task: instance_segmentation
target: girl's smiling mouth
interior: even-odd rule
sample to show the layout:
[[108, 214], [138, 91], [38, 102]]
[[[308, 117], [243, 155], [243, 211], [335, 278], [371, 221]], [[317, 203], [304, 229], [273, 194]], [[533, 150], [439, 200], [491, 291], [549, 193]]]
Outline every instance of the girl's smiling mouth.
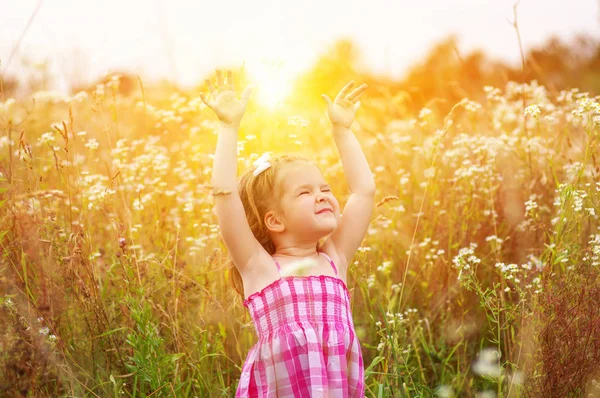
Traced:
[[333, 213], [333, 210], [330, 208], [326, 208], [322, 209], [315, 214], [322, 214], [326, 212]]

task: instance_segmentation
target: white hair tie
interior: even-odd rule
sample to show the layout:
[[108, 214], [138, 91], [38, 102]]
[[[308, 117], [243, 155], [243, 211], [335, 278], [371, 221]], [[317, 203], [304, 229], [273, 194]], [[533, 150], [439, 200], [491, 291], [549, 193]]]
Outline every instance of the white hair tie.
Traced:
[[265, 153], [260, 157], [253, 163], [256, 167], [254, 171], [253, 170], [253, 175], [256, 176], [258, 175], [267, 169], [271, 166], [271, 163], [267, 160], [269, 160], [269, 152]]

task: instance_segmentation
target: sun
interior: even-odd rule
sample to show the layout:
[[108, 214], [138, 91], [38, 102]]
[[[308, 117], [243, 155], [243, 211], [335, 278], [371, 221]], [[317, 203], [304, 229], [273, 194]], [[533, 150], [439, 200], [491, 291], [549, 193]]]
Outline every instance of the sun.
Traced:
[[296, 73], [290, 68], [289, 64], [282, 60], [263, 59], [258, 61], [248, 62], [245, 65], [250, 83], [255, 86], [255, 97], [258, 102], [267, 108], [273, 110], [283, 103], [290, 94], [292, 86]]

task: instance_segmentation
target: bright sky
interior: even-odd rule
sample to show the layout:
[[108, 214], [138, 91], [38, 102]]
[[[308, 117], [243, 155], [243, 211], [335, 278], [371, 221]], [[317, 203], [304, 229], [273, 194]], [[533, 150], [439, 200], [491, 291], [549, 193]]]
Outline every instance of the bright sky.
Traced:
[[[461, 51], [480, 47], [493, 56], [515, 62], [519, 59], [518, 45], [514, 30], [507, 20], [512, 20], [514, 0], [280, 0], [45, 0], [19, 47], [17, 58], [24, 55], [38, 61], [49, 57], [58, 84], [56, 89], [65, 89], [67, 80], [90, 81], [112, 68], [122, 68], [140, 73], [144, 78], [168, 76], [185, 85], [194, 84], [216, 67], [260, 62], [265, 57], [284, 60], [290, 68], [297, 70], [309, 65], [338, 38], [346, 37], [354, 40], [363, 55], [364, 66], [373, 71], [399, 77], [409, 65], [419, 60], [433, 43], [450, 33], [458, 34]], [[600, 0], [521, 0], [518, 10], [522, 39], [526, 47], [540, 43], [553, 33], [569, 39], [577, 32], [588, 32], [600, 38]], [[0, 59], [2, 71], [6, 71], [9, 55], [40, 0], [0, 0]], [[8, 68], [8, 74], [18, 73], [19, 60], [14, 58]]]

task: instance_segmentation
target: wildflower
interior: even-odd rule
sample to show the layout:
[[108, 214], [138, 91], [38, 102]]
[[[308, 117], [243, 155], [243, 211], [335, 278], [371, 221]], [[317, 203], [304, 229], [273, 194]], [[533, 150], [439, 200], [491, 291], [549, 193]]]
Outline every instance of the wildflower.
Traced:
[[476, 112], [476, 111], [481, 109], [483, 107], [478, 103], [470, 100], [466, 100], [464, 104], [464, 109], [468, 111], [469, 112]]
[[102, 256], [102, 252], [101, 254], [98, 250], [97, 252], [91, 253], [88, 258], [90, 260], [95, 260], [93, 259], [98, 258]]
[[13, 309], [15, 307], [14, 303], [11, 298], [7, 298], [4, 303], [5, 306], [9, 309]]
[[600, 234], [595, 234], [597, 235], [592, 234], [588, 242], [589, 246], [590, 253], [585, 255], [583, 258], [583, 261], [591, 261], [591, 265], [595, 267], [600, 265]]
[[41, 103], [56, 103], [62, 100], [62, 95], [55, 91], [38, 91], [32, 94], [34, 101]]
[[436, 169], [433, 167], [431, 167], [424, 170], [424, 177], [427, 178], [433, 177], [435, 175]]
[[504, 240], [500, 238], [495, 235], [492, 235], [487, 237], [486, 236], [485, 241], [488, 242], [493, 241], [499, 244], [501, 244], [505, 241]]
[[431, 241], [431, 238], [430, 237], [426, 237], [423, 241], [419, 243], [419, 247], [423, 247], [428, 245], [427, 244]]
[[110, 81], [106, 84], [111, 90], [115, 91], [119, 88], [120, 82], [120, 75], [116, 74], [112, 76], [111, 77]]
[[85, 147], [90, 148], [88, 149], [94, 150], [98, 148], [99, 146], [99, 144], [95, 138], [89, 138], [87, 142], [85, 143]]
[[500, 354], [497, 350], [490, 348], [484, 348], [479, 354], [477, 359], [473, 365], [472, 370], [477, 374], [485, 376], [496, 377], [500, 376], [502, 370], [498, 364], [498, 359], [500, 358]]
[[529, 197], [529, 200], [525, 202], [525, 210], [526, 208], [525, 214], [527, 215], [531, 215], [535, 213], [531, 210], [533, 210], [538, 208], [538, 204], [535, 200], [538, 196], [534, 194]]
[[446, 385], [442, 385], [437, 388], [437, 389], [435, 393], [437, 397], [442, 398], [451, 398], [455, 396], [453, 389], [450, 386]]
[[376, 275], [372, 274], [367, 277], [367, 284], [368, 288], [372, 288], [374, 286], [375, 282], [375, 276]]
[[0, 112], [3, 113], [8, 112], [12, 106], [15, 102], [16, 101], [12, 98], [8, 98], [4, 103], [0, 102]]
[[461, 280], [462, 275], [463, 271], [471, 269], [471, 263], [474, 265], [480, 263], [481, 260], [477, 258], [474, 254], [474, 250], [478, 245], [475, 243], [470, 243], [469, 248], [461, 248], [456, 256], [451, 260], [455, 268], [459, 270], [458, 280]]
[[388, 274], [391, 272], [391, 268], [393, 264], [392, 261], [384, 261], [381, 265], [377, 267], [377, 271], [381, 272], [387, 275]]
[[526, 107], [524, 111], [524, 114], [525, 116], [530, 115], [535, 118], [539, 118], [540, 113], [541, 113], [539, 105], [531, 105], [527, 107]]
[[88, 96], [87, 92], [83, 91], [79, 91], [73, 98], [74, 100], [81, 103], [82, 102], [86, 100], [89, 96]]
[[310, 122], [309, 121], [298, 116], [292, 116], [288, 118], [288, 125], [299, 126], [304, 127], [308, 126]]
[[524, 269], [530, 270], [532, 269], [532, 265], [535, 265], [536, 269], [540, 270], [545, 266], [543, 262], [538, 258], [532, 254], [529, 254], [530, 261], [529, 261], [525, 264], [521, 264]]
[[518, 371], [517, 371], [511, 375], [511, 380], [512, 384], [518, 385], [522, 385], [524, 381], [524, 376], [522, 372]]
[[406, 211], [405, 207], [403, 205], [399, 205], [399, 206], [394, 207], [390, 210], [396, 211], [394, 212], [402, 213]]
[[471, 255], [473, 256], [469, 256], [468, 261], [472, 262], [473, 264], [477, 264], [481, 262], [481, 260], [475, 256]]
[[432, 112], [429, 108], [425, 107], [423, 107], [419, 113], [419, 118], [422, 119], [423, 119], [430, 115]]
[[105, 88], [104, 84], [98, 84], [95, 89], [93, 93], [93, 95], [97, 102], [99, 102], [103, 100], [105, 95]]
[[138, 211], [139, 211], [143, 210], [144, 206], [143, 205], [138, 198], [136, 198], [133, 203], [133, 208]]
[[41, 145], [46, 144], [46, 143], [49, 144], [53, 143], [55, 140], [54, 136], [52, 132], [44, 132], [40, 137], [37, 142]]

